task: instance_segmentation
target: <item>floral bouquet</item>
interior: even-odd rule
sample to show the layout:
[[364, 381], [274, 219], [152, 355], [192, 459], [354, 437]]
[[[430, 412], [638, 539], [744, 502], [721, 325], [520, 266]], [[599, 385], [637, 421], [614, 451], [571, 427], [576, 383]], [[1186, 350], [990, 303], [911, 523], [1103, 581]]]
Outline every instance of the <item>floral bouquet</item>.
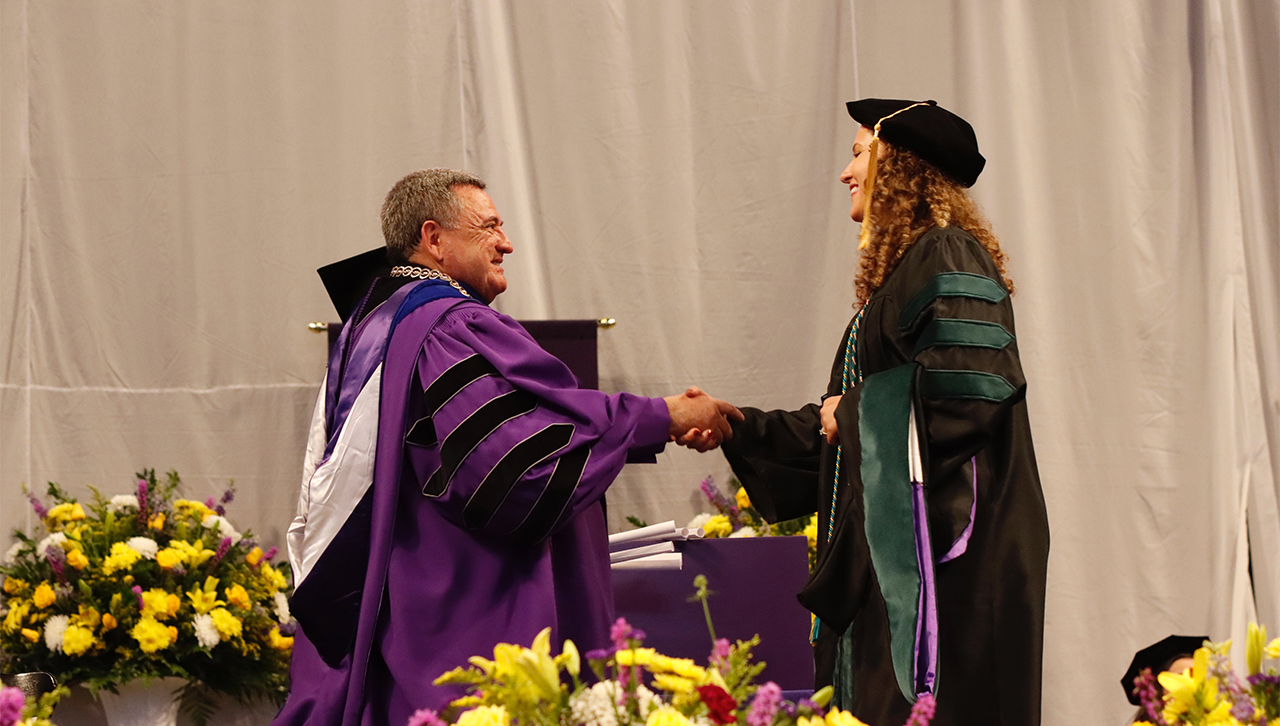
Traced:
[[[424, 709], [412, 715], [407, 726], [695, 726], [867, 726], [849, 713], [836, 709], [824, 711], [833, 693], [829, 686], [796, 704], [783, 700], [780, 686], [770, 681], [756, 687], [753, 679], [764, 669], [764, 663], [752, 663], [751, 649], [759, 643], [758, 636], [735, 644], [715, 637], [708, 608], [706, 578], [700, 575], [695, 580], [696, 598], [702, 602], [713, 644], [707, 667], [696, 665], [692, 660], [668, 657], [642, 645], [645, 635], [620, 618], [611, 629], [612, 648], [584, 654], [596, 682], [591, 685], [583, 681], [582, 658], [572, 641], [565, 641], [560, 655], [551, 655], [550, 627], [538, 634], [530, 648], [505, 643], [495, 646], [493, 660], [472, 656], [469, 668], [458, 667], [436, 679], [435, 683], [468, 685], [469, 694], [451, 703], [442, 713]], [[907, 726], [927, 726], [933, 715], [933, 697], [925, 696], [916, 703]]]
[[778, 536], [804, 534], [808, 540], [810, 569], [814, 566], [816, 558], [817, 530], [817, 514], [769, 525], [752, 505], [746, 489], [735, 479], [730, 479], [731, 496], [725, 496], [709, 475], [700, 484], [701, 491], [716, 510], [716, 514], [704, 513], [698, 515], [686, 526], [690, 528], [702, 527], [706, 537], [713, 538], [725, 537]]
[[[1280, 674], [1274, 666], [1263, 670], [1263, 659], [1280, 659], [1280, 637], [1267, 643], [1265, 627], [1250, 623], [1248, 630], [1246, 652], [1247, 677], [1242, 678], [1235, 672], [1230, 660], [1231, 640], [1218, 644], [1208, 642], [1194, 653], [1194, 666], [1183, 673], [1164, 672], [1155, 677], [1149, 669], [1144, 670], [1135, 681], [1135, 691], [1149, 720], [1135, 722], [1135, 726], [1219, 726], [1265, 725], [1280, 717]], [[1164, 690], [1163, 697], [1156, 686], [1157, 681]]]
[[2, 667], [15, 670], [51, 672], [63, 683], [83, 683], [93, 692], [139, 679], [177, 677], [189, 682], [183, 694], [184, 708], [200, 722], [212, 713], [210, 690], [243, 699], [262, 696], [280, 700], [287, 694], [287, 672], [295, 625], [288, 611], [289, 577], [271, 564], [277, 548], [263, 552], [250, 533], [240, 534], [225, 517], [224, 505], [232, 500], [233, 492], [202, 502], [173, 497], [180, 483], [176, 471], [159, 483], [152, 469], [137, 475], [136, 492], [105, 498], [94, 489], [94, 501], [86, 506], [70, 497], [55, 484], [48, 485], [51, 508], [34, 495], [29, 498], [47, 533], [39, 541], [18, 530], [0, 570], [4, 580], [0, 597]]
[[27, 700], [22, 691], [17, 688], [5, 687], [0, 686], [0, 726], [54, 726], [50, 720], [54, 705], [70, 691], [64, 686], [60, 686], [53, 691], [43, 695], [38, 699]]

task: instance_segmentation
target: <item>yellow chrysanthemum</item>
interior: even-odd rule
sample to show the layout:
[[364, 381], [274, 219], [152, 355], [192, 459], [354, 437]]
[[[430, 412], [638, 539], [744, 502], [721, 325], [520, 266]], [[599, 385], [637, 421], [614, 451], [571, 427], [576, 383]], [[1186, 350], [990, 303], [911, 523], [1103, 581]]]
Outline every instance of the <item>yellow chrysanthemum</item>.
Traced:
[[720, 514], [710, 517], [703, 525], [704, 535], [709, 538], [719, 538], [726, 537], [734, 531], [727, 515]]
[[32, 596], [32, 600], [36, 607], [43, 609], [53, 604], [56, 600], [56, 594], [50, 585], [46, 582], [41, 582], [36, 588]]
[[510, 718], [504, 706], [482, 706], [462, 713], [456, 722], [456, 726], [508, 726]]
[[216, 512], [205, 505], [204, 503], [192, 500], [182, 499], [178, 499], [173, 502], [173, 511], [176, 516], [202, 521], [207, 516], [216, 514]]
[[751, 507], [751, 501], [745, 487], [740, 487], [735, 494], [735, 502], [740, 509], [747, 509]]
[[112, 544], [109, 554], [103, 561], [103, 574], [110, 575], [121, 570], [126, 570], [130, 568], [141, 558], [141, 554], [123, 542], [117, 542]]
[[245, 557], [245, 561], [251, 566], [256, 566], [261, 560], [264, 553], [261, 548], [255, 546]]
[[173, 641], [171, 630], [152, 617], [144, 617], [130, 630], [130, 635], [139, 643], [139, 647], [146, 653], [153, 653], [168, 647]]
[[209, 614], [212, 619], [214, 626], [223, 638], [227, 639], [240, 636], [242, 632], [242, 621], [224, 608], [219, 607], [211, 611]]
[[12, 596], [24, 594], [29, 586], [28, 582], [11, 576], [7, 576], [4, 581], [3, 588], [4, 593]]
[[79, 612], [76, 618], [77, 623], [90, 629], [94, 629], [100, 624], [100, 615], [96, 609], [87, 605], [81, 604], [79, 607]]
[[616, 661], [619, 666], [649, 665], [657, 652], [652, 648], [636, 648], [634, 649], [619, 650], [615, 655]]
[[241, 585], [237, 583], [226, 589], [225, 594], [228, 603], [242, 609], [248, 609], [252, 607], [252, 603], [245, 588]]
[[661, 690], [676, 693], [688, 693], [694, 691], [695, 685], [690, 679], [670, 674], [657, 674], [654, 679], [654, 686]]
[[651, 711], [646, 722], [646, 726], [691, 726], [691, 722], [682, 714], [673, 708], [669, 707], [662, 707]]
[[104, 632], [114, 629], [118, 624], [117, 619], [108, 612], [101, 617], [102, 628]]
[[74, 656], [80, 655], [88, 651], [96, 642], [93, 632], [88, 628], [78, 625], [69, 625], [63, 636], [63, 650], [66, 654]]
[[33, 643], [37, 643], [40, 639], [40, 633], [39, 631], [26, 628], [22, 628], [20, 632], [21, 632], [22, 637]]
[[280, 650], [290, 650], [293, 646], [294, 642], [294, 638], [281, 635], [278, 627], [273, 627], [269, 634], [269, 639], [271, 647]]
[[68, 551], [66, 558], [69, 565], [77, 570], [83, 570], [90, 564], [88, 559], [80, 549], [76, 548]]
[[180, 601], [177, 596], [160, 588], [153, 588], [143, 592], [141, 596], [143, 604], [142, 611], [142, 617], [151, 617], [161, 620], [165, 620], [175, 615], [180, 607]]
[[11, 634], [18, 631], [21, 627], [30, 610], [31, 602], [24, 600], [10, 600], [8, 604], [9, 610], [4, 619], [3, 624], [0, 628], [6, 633]]

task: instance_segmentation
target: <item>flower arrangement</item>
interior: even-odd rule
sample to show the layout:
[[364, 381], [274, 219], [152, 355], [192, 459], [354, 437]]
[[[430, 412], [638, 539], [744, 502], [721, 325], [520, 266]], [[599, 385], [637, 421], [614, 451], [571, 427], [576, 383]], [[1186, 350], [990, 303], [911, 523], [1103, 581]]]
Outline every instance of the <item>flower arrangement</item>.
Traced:
[[54, 705], [70, 691], [64, 686], [60, 686], [53, 691], [45, 694], [39, 698], [28, 700], [19, 688], [0, 687], [0, 726], [54, 726], [50, 720]]
[[[691, 659], [671, 658], [643, 646], [644, 634], [620, 618], [611, 629], [612, 648], [584, 654], [595, 683], [584, 682], [583, 658], [572, 641], [566, 640], [559, 655], [551, 655], [550, 627], [540, 632], [529, 648], [504, 643], [496, 645], [492, 660], [477, 656], [469, 659], [470, 667], [458, 667], [437, 678], [434, 683], [467, 685], [469, 694], [452, 702], [441, 714], [424, 708], [411, 716], [407, 726], [677, 726], [867, 726], [851, 714], [836, 708], [826, 709], [833, 691], [829, 686], [796, 704], [783, 700], [781, 688], [772, 681], [756, 686], [753, 679], [764, 669], [764, 663], [752, 663], [751, 649], [759, 643], [758, 636], [733, 644], [716, 638], [710, 617], [706, 577], [695, 578], [696, 599], [702, 602], [713, 644], [707, 667], [696, 665]], [[907, 726], [928, 726], [934, 707], [932, 697], [925, 696], [916, 703]]]
[[183, 695], [183, 708], [200, 722], [212, 713], [210, 690], [239, 698], [266, 697], [281, 701], [287, 693], [287, 672], [295, 625], [288, 611], [289, 576], [271, 564], [276, 548], [263, 552], [249, 532], [239, 533], [224, 515], [234, 491], [202, 502], [174, 497], [181, 481], [174, 471], [161, 483], [150, 469], [137, 475], [136, 492], [105, 498], [95, 489], [93, 503], [81, 504], [52, 482], [48, 486], [51, 508], [33, 494], [28, 496], [46, 534], [39, 540], [19, 531], [0, 568], [4, 579], [0, 594], [0, 646], [5, 666], [20, 670], [52, 672], [63, 683], [82, 683], [94, 692], [138, 679], [177, 677], [189, 681]]
[[810, 569], [814, 566], [816, 559], [817, 531], [817, 514], [772, 524], [767, 523], [757, 510], [753, 507], [746, 489], [735, 479], [729, 479], [731, 496], [726, 496], [715, 483], [711, 476], [701, 480], [700, 488], [707, 500], [716, 510], [716, 514], [704, 513], [698, 515], [686, 525], [690, 528], [703, 527], [704, 536], [711, 538], [732, 537], [805, 535], [808, 541]]
[[[1280, 674], [1274, 666], [1263, 670], [1263, 660], [1280, 658], [1280, 637], [1267, 643], [1265, 626], [1250, 623], [1248, 630], [1246, 648], [1247, 677], [1242, 678], [1235, 672], [1230, 660], [1231, 641], [1207, 644], [1195, 651], [1193, 667], [1181, 673], [1165, 672], [1154, 676], [1148, 668], [1135, 680], [1135, 693], [1139, 696], [1148, 721], [1135, 721], [1135, 726], [1241, 726], [1274, 723], [1280, 716]], [[1162, 697], [1156, 682], [1165, 692]]]

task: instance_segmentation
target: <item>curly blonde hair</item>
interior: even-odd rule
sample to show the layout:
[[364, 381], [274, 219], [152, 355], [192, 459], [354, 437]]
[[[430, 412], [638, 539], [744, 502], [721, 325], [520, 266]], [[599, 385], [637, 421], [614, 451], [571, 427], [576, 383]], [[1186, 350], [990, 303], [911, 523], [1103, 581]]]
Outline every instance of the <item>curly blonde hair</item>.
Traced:
[[1006, 258], [990, 225], [964, 187], [910, 151], [887, 144], [881, 139], [876, 174], [873, 185], [870, 215], [862, 224], [870, 224], [870, 246], [862, 255], [855, 283], [858, 305], [866, 302], [881, 286], [919, 236], [932, 227], [958, 226], [973, 235], [991, 256], [1010, 294], [1015, 290], [1006, 268]]

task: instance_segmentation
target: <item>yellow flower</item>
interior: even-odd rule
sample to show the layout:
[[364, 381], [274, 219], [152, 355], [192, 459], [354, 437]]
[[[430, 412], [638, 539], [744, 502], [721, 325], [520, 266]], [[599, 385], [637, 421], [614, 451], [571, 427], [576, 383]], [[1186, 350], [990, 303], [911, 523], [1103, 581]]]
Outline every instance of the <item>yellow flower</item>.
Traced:
[[82, 506], [78, 503], [65, 502], [55, 506], [49, 510], [45, 518], [45, 521], [51, 531], [61, 528], [65, 524], [72, 521], [83, 520], [86, 516]]
[[103, 632], [109, 631], [115, 628], [118, 624], [118, 622], [114, 616], [109, 613], [103, 614], [101, 620]]
[[294, 638], [282, 636], [279, 631], [278, 627], [273, 627], [269, 634], [269, 639], [271, 647], [280, 650], [290, 650], [294, 643]]
[[157, 551], [156, 558], [157, 564], [163, 569], [171, 569], [176, 566], [183, 563], [184, 558], [181, 552], [168, 548]]
[[820, 716], [810, 717], [800, 716], [797, 720], [797, 726], [824, 726], [824, 719]]
[[194, 588], [186, 593], [196, 613], [205, 614], [217, 606], [227, 604], [217, 598], [216, 588], [218, 580], [211, 576], [206, 578], [203, 589]]
[[694, 682], [687, 678], [682, 677], [669, 674], [657, 674], [654, 679], [654, 685], [658, 688], [665, 691], [676, 693], [688, 693], [693, 691], [695, 687]]
[[29, 587], [29, 583], [23, 580], [11, 576], [7, 576], [4, 581], [3, 590], [7, 595], [17, 595], [23, 593]]
[[103, 571], [104, 575], [110, 575], [120, 570], [125, 570], [130, 568], [141, 558], [141, 554], [123, 542], [115, 542], [111, 547], [109, 554], [103, 561]]
[[570, 640], [565, 640], [563, 646], [561, 655], [557, 656], [555, 660], [557, 667], [563, 665], [569, 673], [573, 676], [579, 675], [581, 666], [581, 660], [579, 652], [574, 643]]
[[1264, 656], [1269, 659], [1280, 658], [1280, 637], [1277, 637], [1267, 644], [1264, 650]]
[[835, 708], [829, 711], [826, 715], [826, 726], [868, 726], [866, 724], [852, 715], [852, 713]]
[[252, 607], [252, 603], [244, 587], [237, 583], [226, 589], [226, 597], [228, 603], [242, 609], [248, 609]]
[[87, 605], [81, 604], [79, 607], [79, 613], [76, 619], [81, 624], [91, 629], [96, 628], [100, 622], [100, 615], [96, 609]]
[[455, 726], [508, 726], [510, 718], [504, 706], [482, 706], [460, 714]]
[[88, 559], [80, 549], [76, 548], [68, 551], [66, 558], [69, 565], [78, 570], [83, 570], [90, 564]]
[[269, 564], [263, 564], [259, 570], [264, 579], [268, 582], [269, 586], [275, 590], [281, 590], [287, 588], [287, 581], [284, 576]]
[[168, 647], [173, 641], [172, 633], [169, 628], [150, 617], [142, 617], [129, 633], [138, 642], [141, 649], [147, 653], [153, 653]]
[[22, 628], [20, 632], [24, 638], [33, 643], [37, 643], [40, 639], [40, 635], [39, 631], [26, 628]]
[[181, 603], [177, 596], [160, 588], [153, 588], [142, 593], [143, 606], [141, 614], [143, 618], [150, 617], [165, 620], [176, 615]]
[[818, 533], [818, 525], [816, 515], [812, 515], [803, 532], [808, 541], [809, 549], [816, 549]]
[[484, 702], [480, 697], [470, 695], [461, 697], [449, 703], [449, 707], [461, 709], [480, 705]]
[[74, 656], [80, 655], [88, 651], [95, 643], [94, 633], [88, 628], [78, 625], [69, 625], [65, 632], [63, 639], [63, 650], [66, 654]]
[[1217, 679], [1208, 676], [1209, 648], [1201, 647], [1195, 651], [1192, 668], [1182, 673], [1161, 672], [1157, 678], [1166, 691], [1166, 704], [1162, 713], [1166, 722], [1175, 723], [1183, 721], [1182, 715], [1187, 714], [1193, 717], [1196, 723], [1212, 724], [1229, 723], [1231, 702], [1226, 699], [1218, 700], [1219, 691]]
[[1246, 642], [1246, 666], [1248, 675], [1254, 675], [1260, 672], [1262, 660], [1266, 642], [1266, 628], [1255, 623], [1251, 622], [1248, 626]]
[[523, 649], [517, 660], [518, 671], [523, 674], [533, 700], [558, 701], [560, 694], [559, 674], [553, 660], [548, 653], [539, 650]]
[[247, 563], [252, 566], [256, 566], [261, 560], [264, 553], [260, 547], [255, 547], [244, 557]]
[[652, 648], [636, 648], [634, 649], [620, 650], [615, 654], [616, 662], [619, 666], [646, 665], [650, 664], [657, 652]]
[[147, 527], [158, 531], [163, 529], [166, 517], [164, 512], [160, 512], [151, 517]]
[[19, 601], [9, 600], [9, 610], [5, 617], [2, 628], [5, 633], [12, 634], [18, 630], [29, 613], [31, 604], [29, 601], [21, 600]]
[[752, 505], [745, 487], [740, 487], [735, 494], [735, 501], [739, 509], [749, 509]]
[[175, 643], [178, 638], [179, 633], [176, 627], [171, 625], [172, 626], [168, 626], [168, 630], [170, 637], [170, 641]]
[[214, 626], [223, 638], [227, 639], [240, 636], [242, 632], [242, 621], [224, 608], [219, 607], [211, 611], [209, 614], [212, 619]]
[[42, 582], [36, 588], [32, 599], [37, 608], [45, 608], [53, 604], [56, 600], [56, 594], [47, 582]]
[[[472, 682], [469, 677], [467, 670], [459, 666], [437, 677], [433, 682], [434, 685], [453, 684], [468, 684]], [[449, 704], [456, 705], [456, 702]], [[488, 674], [492, 671], [486, 671]], [[489, 662], [491, 666], [493, 662]]]
[[719, 514], [710, 518], [703, 526], [705, 536], [709, 538], [717, 538], [726, 537], [733, 532], [732, 526], [727, 515]]
[[181, 516], [185, 518], [192, 518], [201, 521], [207, 516], [217, 514], [202, 502], [184, 499], [178, 499], [173, 502], [173, 511], [176, 516]]
[[691, 722], [683, 715], [678, 711], [668, 706], [665, 706], [651, 711], [646, 722], [646, 726], [691, 726]]

